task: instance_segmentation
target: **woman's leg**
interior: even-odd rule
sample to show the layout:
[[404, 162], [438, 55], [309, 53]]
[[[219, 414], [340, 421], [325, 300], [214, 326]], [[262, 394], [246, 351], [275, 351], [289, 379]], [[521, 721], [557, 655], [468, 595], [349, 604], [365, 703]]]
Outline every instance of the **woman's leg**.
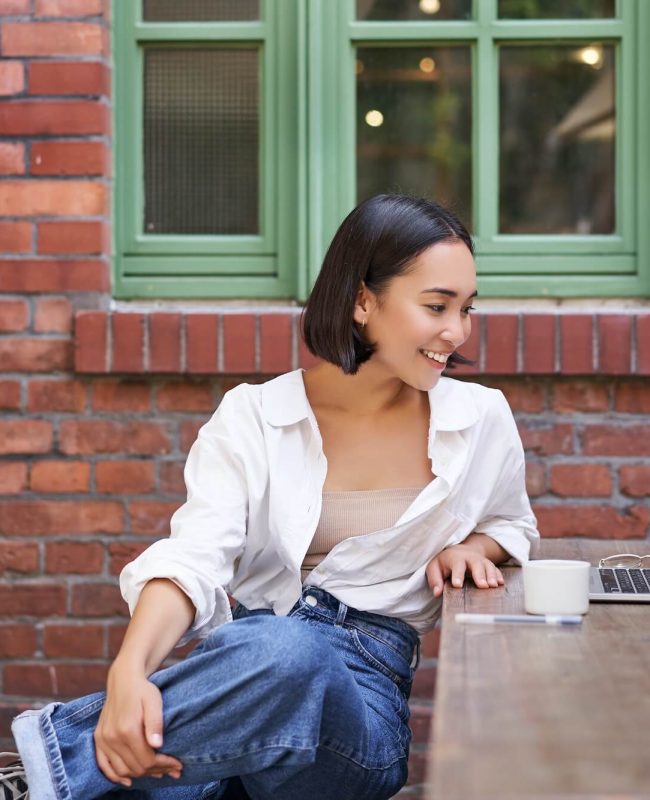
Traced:
[[[372, 737], [377, 735], [377, 721], [347, 666], [325, 636], [299, 619], [264, 614], [244, 618], [217, 628], [189, 658], [150, 677], [163, 693], [164, 721], [164, 751], [178, 757], [185, 764], [181, 779], [135, 779], [132, 789], [146, 792], [146, 797], [174, 800], [220, 797], [220, 780], [238, 774], [252, 798], [281, 797], [286, 800], [305, 796], [281, 789], [300, 775], [318, 760], [334, 779], [349, 764], [355, 776], [359, 768], [383, 769], [374, 759]], [[105, 778], [95, 763], [93, 734], [105, 696], [101, 693], [16, 718], [13, 728], [33, 795], [42, 800], [92, 800], [118, 788], [125, 798], [128, 793]], [[335, 780], [330, 795], [340, 800], [360, 797]], [[247, 785], [244, 776], [265, 771], [264, 786]], [[319, 800], [327, 800], [328, 793], [322, 793]], [[376, 798], [391, 796], [380, 792]]]

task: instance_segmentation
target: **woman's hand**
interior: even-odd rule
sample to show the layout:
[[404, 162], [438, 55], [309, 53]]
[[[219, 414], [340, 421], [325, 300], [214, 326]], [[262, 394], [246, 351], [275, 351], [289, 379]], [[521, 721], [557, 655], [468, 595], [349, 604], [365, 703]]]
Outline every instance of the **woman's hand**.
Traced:
[[428, 563], [426, 570], [427, 579], [435, 597], [439, 597], [442, 593], [445, 579], [451, 576], [451, 582], [454, 587], [462, 587], [466, 572], [469, 572], [478, 588], [495, 588], [504, 584], [503, 575], [493, 562], [469, 546], [462, 544], [458, 544], [444, 549]]
[[101, 713], [94, 735], [97, 763], [103, 774], [112, 782], [130, 786], [134, 777], [161, 777], [166, 774], [178, 779], [182, 770], [182, 763], [174, 757], [157, 752], [153, 749], [162, 747], [162, 697], [158, 688], [146, 678], [144, 672], [125, 668], [115, 662], [109, 672], [106, 701]]

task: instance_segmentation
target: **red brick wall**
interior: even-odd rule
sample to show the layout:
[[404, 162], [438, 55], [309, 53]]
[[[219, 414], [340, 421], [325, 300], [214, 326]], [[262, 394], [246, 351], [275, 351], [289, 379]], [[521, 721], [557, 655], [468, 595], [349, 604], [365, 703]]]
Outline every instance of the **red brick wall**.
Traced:
[[[102, 688], [109, 659], [117, 652], [127, 611], [119, 596], [116, 577], [122, 565], [167, 530], [168, 517], [183, 499], [182, 463], [195, 434], [227, 389], [242, 380], [256, 380], [310, 363], [297, 333], [298, 310], [289, 306], [265, 314], [228, 308], [110, 313], [110, 78], [108, 51], [108, 3], [97, 0], [0, 0], [0, 277], [0, 732], [0, 746], [7, 745], [9, 718], [24, 706]], [[517, 312], [482, 315], [465, 352], [479, 362], [467, 375], [503, 389], [515, 412], [527, 452], [529, 488], [544, 536], [647, 537], [650, 529], [650, 382], [650, 310], [633, 313], [529, 314]], [[421, 782], [435, 676], [436, 633], [424, 642], [424, 660], [414, 688], [411, 782]]]

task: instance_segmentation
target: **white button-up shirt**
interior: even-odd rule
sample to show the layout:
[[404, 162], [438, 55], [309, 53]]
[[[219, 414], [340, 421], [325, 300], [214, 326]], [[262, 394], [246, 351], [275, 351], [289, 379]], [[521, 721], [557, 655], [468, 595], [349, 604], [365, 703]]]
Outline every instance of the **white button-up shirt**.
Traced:
[[[327, 464], [316, 419], [307, 398], [301, 369], [259, 385], [241, 384], [227, 393], [213, 416], [201, 429], [186, 462], [187, 502], [172, 516], [170, 537], [155, 543], [121, 571], [120, 588], [132, 614], [143, 586], [152, 578], [170, 578], [188, 595], [197, 610], [193, 624], [182, 642], [193, 636], [205, 636], [213, 628], [232, 619], [227, 591], [249, 609], [270, 608], [278, 615], [287, 615], [302, 591], [301, 566], [319, 521]], [[403, 619], [422, 633], [434, 626], [440, 611], [441, 598], [434, 598], [425, 576], [426, 564], [445, 547], [461, 542], [473, 531], [493, 537], [519, 564], [527, 560], [531, 542], [539, 537], [525, 488], [524, 452], [510, 408], [501, 391], [443, 377], [429, 393], [430, 417], [428, 449], [433, 477], [393, 527], [343, 540], [309, 574], [304, 583], [323, 588], [351, 607]]]

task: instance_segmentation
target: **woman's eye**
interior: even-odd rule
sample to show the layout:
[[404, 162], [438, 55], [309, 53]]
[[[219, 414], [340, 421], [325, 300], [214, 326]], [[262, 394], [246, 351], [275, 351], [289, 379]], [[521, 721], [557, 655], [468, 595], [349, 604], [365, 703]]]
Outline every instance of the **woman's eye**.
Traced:
[[428, 305], [427, 308], [437, 312], [441, 312], [445, 310], [445, 306], [443, 305]]
[[474, 306], [467, 306], [463, 311], [463, 313], [469, 314], [470, 312], [476, 310]]

